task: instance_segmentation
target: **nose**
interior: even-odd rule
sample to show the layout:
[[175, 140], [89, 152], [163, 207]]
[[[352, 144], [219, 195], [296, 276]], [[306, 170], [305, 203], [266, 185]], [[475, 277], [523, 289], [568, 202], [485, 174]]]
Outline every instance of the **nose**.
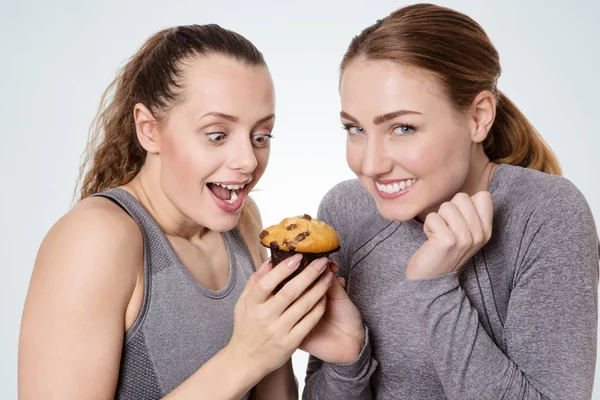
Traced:
[[377, 135], [369, 135], [365, 142], [363, 162], [362, 163], [362, 171], [364, 175], [373, 178], [383, 175], [389, 172], [393, 169], [392, 160], [389, 154], [385, 141], [385, 139]]
[[250, 138], [246, 137], [239, 139], [235, 145], [230, 158], [230, 164], [231, 168], [246, 174], [252, 173], [257, 168], [257, 159]]

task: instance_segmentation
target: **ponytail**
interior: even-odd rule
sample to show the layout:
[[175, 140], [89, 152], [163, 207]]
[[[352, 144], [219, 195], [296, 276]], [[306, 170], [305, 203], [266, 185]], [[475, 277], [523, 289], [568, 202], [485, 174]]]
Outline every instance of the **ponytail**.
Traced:
[[555, 155], [530, 122], [509, 98], [505, 96], [502, 92], [498, 91], [496, 117], [488, 136], [483, 143], [484, 150], [489, 159], [494, 162], [515, 165], [538, 170], [550, 174], [561, 175], [561, 168]]

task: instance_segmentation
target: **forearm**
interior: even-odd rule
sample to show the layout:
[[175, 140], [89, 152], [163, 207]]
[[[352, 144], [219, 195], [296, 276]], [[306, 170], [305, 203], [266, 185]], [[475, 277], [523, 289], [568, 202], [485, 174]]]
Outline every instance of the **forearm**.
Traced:
[[378, 365], [377, 361], [371, 356], [371, 346], [368, 334], [368, 330], [365, 330], [365, 343], [356, 361], [349, 364], [332, 364], [324, 362], [312, 356], [310, 358], [306, 378], [306, 384], [302, 396], [302, 400], [323, 400], [327, 399], [362, 400], [370, 400], [373, 398], [371, 390], [371, 384], [370, 380]]
[[253, 400], [298, 400], [298, 387], [296, 378], [295, 378], [291, 360], [290, 360], [283, 365], [283, 366], [266, 376], [254, 387], [251, 398]]
[[259, 382], [264, 376], [260, 369], [241, 360], [230, 347], [225, 347], [180, 385], [165, 397], [165, 399], [172, 400], [196, 399], [233, 400], [239, 400]]
[[[562, 340], [556, 333], [535, 339], [537, 348], [520, 344], [512, 336], [508, 343], [510, 358], [502, 352], [479, 323], [478, 314], [458, 284], [455, 273], [414, 283], [412, 295], [418, 305], [415, 309], [415, 319], [422, 323], [423, 336], [431, 358], [449, 399], [517, 399], [521, 400], [585, 399], [589, 384], [587, 362], [568, 360], [575, 354], [583, 355], [587, 347], [594, 347], [590, 341], [593, 335], [582, 331], [580, 339]], [[514, 332], [513, 336], [530, 335], [535, 331], [540, 335], [553, 332], [551, 313], [546, 319], [544, 309], [536, 311], [543, 316], [528, 316], [529, 326], [520, 326], [528, 332]], [[533, 326], [533, 320], [545, 320], [546, 327]], [[586, 357], [594, 357], [595, 351], [587, 352]], [[524, 360], [519, 365], [512, 357]], [[567, 382], [581, 382], [577, 386]], [[520, 312], [513, 308], [512, 313]]]

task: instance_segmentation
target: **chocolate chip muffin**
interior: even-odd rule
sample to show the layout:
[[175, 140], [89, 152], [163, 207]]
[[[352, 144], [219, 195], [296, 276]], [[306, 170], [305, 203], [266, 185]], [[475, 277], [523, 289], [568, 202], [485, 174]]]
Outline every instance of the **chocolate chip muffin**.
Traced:
[[331, 254], [339, 249], [339, 239], [334, 229], [325, 223], [319, 220], [311, 218], [311, 216], [304, 214], [305, 215], [283, 219], [279, 224], [271, 226], [262, 231], [260, 235], [261, 244], [266, 247], [270, 247], [272, 262], [274, 266], [297, 253], [302, 253], [303, 257], [300, 265], [294, 273], [286, 279], [276, 288], [275, 293], [286, 283], [298, 274], [313, 261], [317, 259]]

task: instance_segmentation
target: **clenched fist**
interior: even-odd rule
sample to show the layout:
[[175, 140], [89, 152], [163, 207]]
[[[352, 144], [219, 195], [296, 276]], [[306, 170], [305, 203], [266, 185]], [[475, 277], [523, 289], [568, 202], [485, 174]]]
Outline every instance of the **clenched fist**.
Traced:
[[464, 193], [458, 193], [451, 201], [443, 203], [437, 213], [429, 213], [424, 222], [424, 232], [428, 239], [415, 253], [408, 262], [406, 273], [406, 279], [426, 279], [457, 271], [478, 251], [489, 241], [492, 232], [493, 206], [491, 194], [485, 190], [471, 197]]

